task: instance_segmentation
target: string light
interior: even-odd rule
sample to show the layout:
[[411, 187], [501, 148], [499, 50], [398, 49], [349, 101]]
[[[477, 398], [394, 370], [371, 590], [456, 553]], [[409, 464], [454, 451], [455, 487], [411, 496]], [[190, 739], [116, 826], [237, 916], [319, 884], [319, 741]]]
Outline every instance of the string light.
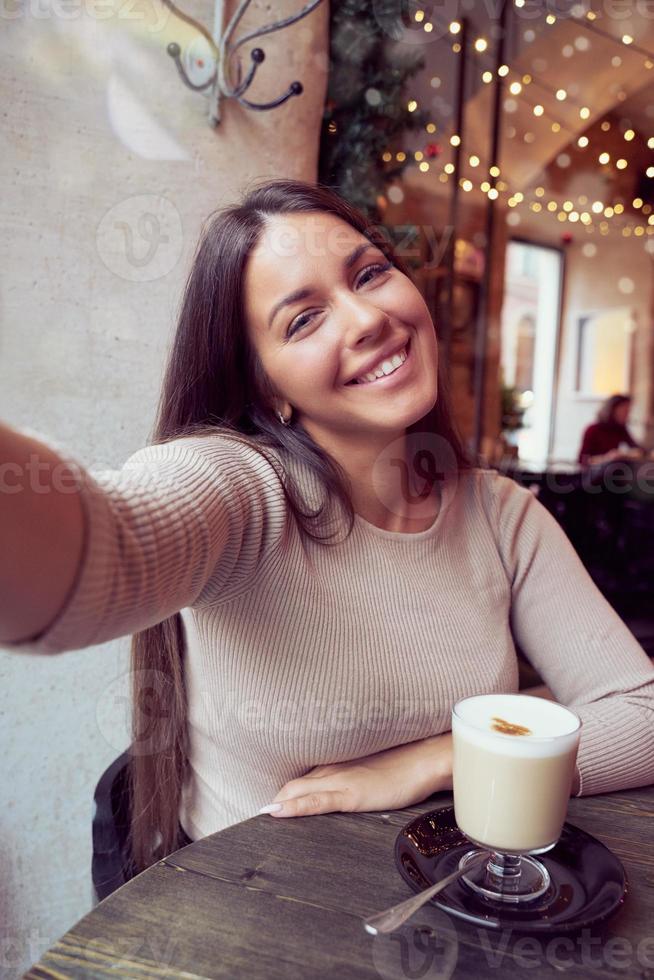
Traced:
[[490, 190], [491, 186], [491, 184], [486, 180], [480, 184], [480, 188], [482, 192], [486, 193]]
[[435, 124], [433, 122], [429, 122], [426, 126], [425, 128], [427, 133], [431, 134], [435, 133], [437, 128]]
[[523, 85], [527, 85], [531, 84], [532, 80], [532, 76], [528, 73], [523, 75], [522, 79]]
[[396, 159], [398, 162], [402, 162], [406, 159], [406, 155], [403, 151], [399, 151], [396, 155]]
[[427, 172], [430, 168], [430, 166], [428, 162], [424, 161], [419, 164], [419, 170], [423, 172]]
[[388, 151], [383, 154], [382, 158], [384, 162], [390, 162], [392, 159], [392, 154]]
[[610, 161], [610, 154], [605, 151], [599, 155], [598, 160], [601, 165], [607, 165]]
[[607, 132], [610, 130], [611, 126], [610, 121], [606, 120], [601, 123], [601, 129], [603, 132]]
[[654, 149], [654, 137], [650, 137], [647, 142], [647, 145], [649, 149]]
[[473, 185], [471, 181], [467, 179], [461, 181], [461, 186], [464, 192], [469, 192], [473, 189]]
[[549, 25], [553, 25], [556, 21], [556, 16], [552, 14], [548, 14], [546, 17], [546, 23]]
[[489, 168], [489, 173], [491, 177], [499, 177], [501, 172], [499, 167], [496, 165], [494, 165]]
[[624, 211], [624, 205], [618, 202], [614, 206], [614, 214], [621, 215]]
[[495, 188], [491, 187], [487, 192], [489, 199], [493, 200], [497, 199], [499, 195], [499, 191]]
[[474, 155], [472, 155], [469, 159], [469, 163], [471, 167], [475, 168], [475, 167], [479, 166], [480, 160], [478, 156]]
[[488, 43], [486, 39], [482, 37], [475, 39], [474, 45], [475, 49], [478, 53], [482, 53], [486, 51], [488, 46]]
[[649, 166], [646, 171], [646, 175], [649, 179], [650, 178], [654, 177], [654, 166]]
[[627, 129], [624, 134], [624, 137], [625, 141], [629, 142], [633, 140], [635, 136], [635, 131], [632, 129]]
[[622, 170], [626, 169], [628, 165], [628, 161], [623, 158], [621, 158], [616, 161], [616, 166], [618, 170]]
[[561, 125], [557, 122], [556, 121], [552, 123], [551, 127], [551, 131], [554, 133], [558, 133], [561, 129]]
[[567, 93], [565, 89], [560, 88], [556, 92], [556, 99], [560, 101], [564, 101], [567, 97]]
[[407, 107], [407, 108], [409, 112], [413, 112], [417, 109], [418, 105], [417, 101], [412, 99], [408, 102]]
[[450, 33], [457, 35], [461, 30], [461, 22], [454, 20], [449, 24], [449, 29]]
[[633, 43], [633, 39], [634, 40], [632, 36], [628, 34], [624, 34], [622, 37], [622, 41], [625, 45], [629, 45]]
[[536, 104], [533, 108], [533, 114], [538, 117], [542, 116], [544, 112], [544, 107], [540, 104]]
[[450, 143], [453, 147], [457, 147], [460, 145], [461, 141], [461, 137], [457, 134], [453, 134], [450, 138]]
[[557, 211], [558, 209], [558, 203], [552, 200], [548, 202], [547, 207], [548, 211], [552, 212], [553, 213]]
[[509, 73], [509, 69], [508, 65], [504, 64], [500, 66], [499, 67], [497, 71], [497, 72], [500, 77], [506, 77]]
[[543, 197], [545, 193], [545, 189], [541, 186], [540, 186], [536, 188], [534, 192], [536, 197], [541, 198]]
[[632, 204], [633, 208], [637, 209], [641, 208], [643, 204], [643, 200], [639, 197], [637, 197], [633, 200]]
[[584, 148], [588, 146], [589, 142], [589, 140], [587, 136], [582, 136], [577, 140], [577, 144], [580, 148]]
[[487, 84], [493, 81], [493, 73], [487, 70], [483, 72], [482, 77], [482, 81]]
[[455, 42], [452, 46], [452, 51], [457, 54], [460, 53], [461, 49], [461, 45], [459, 42]]
[[598, 200], [593, 202], [591, 209], [594, 213], [598, 214], [602, 213], [604, 209], [604, 203]]
[[430, 33], [433, 29], [433, 24], [430, 22], [428, 22], [424, 24], [424, 28], [423, 28], [425, 32]]
[[418, 150], [414, 152], [414, 157], [416, 161], [420, 161], [423, 159], [424, 155], [422, 151]]
[[590, 117], [590, 110], [587, 106], [582, 106], [579, 110], [579, 114], [580, 118], [585, 120]]
[[572, 201], [567, 200], [563, 203], [562, 207], [564, 212], [568, 213], [572, 211], [574, 206]]
[[424, 19], [425, 14], [423, 10], [417, 10], [414, 15], [416, 22], [421, 23]]
[[446, 174], [450, 174], [454, 173], [455, 169], [455, 167], [453, 163], [448, 163], [444, 165], [444, 170]]
[[512, 95], [519, 95], [522, 90], [522, 85], [519, 81], [515, 81], [510, 84], [509, 89]]

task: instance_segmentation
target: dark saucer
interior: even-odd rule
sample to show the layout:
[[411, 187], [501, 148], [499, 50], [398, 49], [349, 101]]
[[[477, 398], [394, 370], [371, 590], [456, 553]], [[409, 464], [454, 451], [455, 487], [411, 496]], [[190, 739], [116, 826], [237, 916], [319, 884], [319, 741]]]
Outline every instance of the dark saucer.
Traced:
[[[520, 907], [502, 904], [480, 897], [461, 880], [456, 881], [432, 900], [437, 907], [454, 916], [485, 928], [531, 932], [573, 932], [609, 917], [622, 905], [627, 889], [626, 874], [620, 860], [598, 840], [573, 825], [566, 823], [559, 841], [553, 849], [539, 857], [550, 873], [551, 885], [543, 896]], [[417, 893], [455, 871], [463, 854], [474, 847], [460, 831], [454, 819], [454, 808], [450, 806], [428, 812], [406, 825], [396, 838], [395, 859], [401, 875]]]

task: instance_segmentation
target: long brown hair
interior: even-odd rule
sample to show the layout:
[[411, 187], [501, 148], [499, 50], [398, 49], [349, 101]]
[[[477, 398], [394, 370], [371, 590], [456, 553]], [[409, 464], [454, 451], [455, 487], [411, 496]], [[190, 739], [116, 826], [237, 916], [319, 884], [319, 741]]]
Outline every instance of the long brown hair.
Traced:
[[[184, 292], [178, 324], [166, 368], [152, 442], [159, 443], [191, 435], [222, 432], [247, 441], [279, 470], [279, 458], [267, 450], [280, 450], [303, 462], [319, 479], [326, 497], [340, 502], [350, 533], [354, 514], [346, 475], [336, 462], [314, 442], [296, 419], [284, 427], [273, 413], [274, 392], [249, 341], [245, 324], [244, 277], [248, 256], [258, 242], [269, 216], [300, 212], [333, 214], [364, 235], [404, 274], [410, 273], [381, 227], [370, 224], [365, 216], [328, 188], [280, 178], [254, 186], [240, 204], [214, 214], [203, 232]], [[184, 630], [179, 612], [162, 622], [134, 635], [132, 643], [132, 675], [134, 714], [131, 760], [131, 847], [134, 870], [140, 871], [180, 846], [178, 815], [187, 761], [187, 711], [184, 675]], [[450, 447], [457, 469], [470, 465], [450, 417], [445, 377], [440, 376], [438, 401], [429, 414], [408, 430], [434, 432]], [[319, 532], [317, 522], [322, 510], [306, 512], [301, 496], [288, 471], [280, 473], [288, 506], [303, 533], [327, 545], [330, 537]]]

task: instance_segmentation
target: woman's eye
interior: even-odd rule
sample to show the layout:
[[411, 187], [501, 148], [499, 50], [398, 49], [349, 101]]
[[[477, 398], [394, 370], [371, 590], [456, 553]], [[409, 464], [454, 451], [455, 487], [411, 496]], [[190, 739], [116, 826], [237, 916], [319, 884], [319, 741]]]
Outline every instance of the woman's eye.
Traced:
[[287, 338], [291, 336], [299, 329], [307, 325], [315, 314], [313, 313], [303, 313], [294, 320], [289, 327], [287, 334]]
[[[357, 285], [364, 284], [392, 267], [392, 262], [388, 261], [385, 263], [375, 263], [365, 268], [362, 272], [357, 282]], [[318, 311], [300, 314], [290, 325], [287, 332], [287, 338], [289, 338], [299, 330], [308, 325], [315, 316]], [[370, 278], [366, 279], [364, 278], [370, 274]]]
[[385, 263], [377, 263], [367, 267], [363, 271], [361, 276], [359, 279], [359, 285], [367, 273], [373, 273], [373, 278], [391, 268], [392, 264], [389, 260]]

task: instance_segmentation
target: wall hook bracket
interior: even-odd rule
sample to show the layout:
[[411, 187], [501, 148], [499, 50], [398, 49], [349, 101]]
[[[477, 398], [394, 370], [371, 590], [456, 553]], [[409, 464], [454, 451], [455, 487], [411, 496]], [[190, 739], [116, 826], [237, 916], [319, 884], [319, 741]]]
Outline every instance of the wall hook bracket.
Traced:
[[196, 29], [198, 34], [185, 46], [173, 41], [167, 45], [167, 52], [171, 58], [184, 85], [193, 91], [205, 93], [210, 99], [209, 119], [214, 126], [220, 122], [220, 103], [223, 98], [232, 98], [248, 109], [263, 111], [273, 109], [303, 92], [303, 84], [297, 80], [291, 82], [286, 91], [275, 99], [263, 103], [250, 101], [245, 95], [252, 83], [259, 67], [265, 60], [265, 52], [260, 46], [250, 50], [250, 63], [244, 77], [237, 53], [248, 42], [292, 25], [305, 17], [321, 4], [322, 0], [311, 0], [298, 13], [251, 31], [234, 42], [232, 37], [252, 0], [242, 0], [227, 26], [223, 32], [223, 0], [216, 0], [213, 36], [202, 24], [179, 9], [172, 0], [162, 0], [174, 15]]

